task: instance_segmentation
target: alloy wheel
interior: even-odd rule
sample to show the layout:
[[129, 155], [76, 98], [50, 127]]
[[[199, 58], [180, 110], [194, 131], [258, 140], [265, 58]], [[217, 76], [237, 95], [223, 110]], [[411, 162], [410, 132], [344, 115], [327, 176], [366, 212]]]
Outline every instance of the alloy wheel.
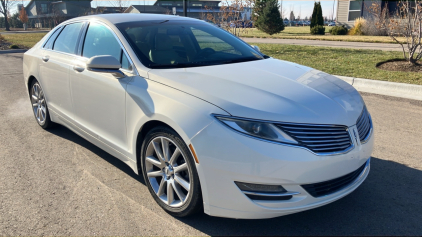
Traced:
[[151, 140], [146, 150], [145, 166], [148, 179], [148, 181], [155, 193], [163, 203], [171, 207], [180, 207], [187, 201], [191, 188], [190, 179], [191, 181], [192, 174], [185, 157], [178, 146], [168, 138], [160, 136]]
[[45, 99], [44, 94], [38, 82], [37, 82], [32, 86], [31, 91], [31, 101], [33, 109], [34, 114], [39, 124], [42, 125], [45, 123], [47, 116], [46, 102]]

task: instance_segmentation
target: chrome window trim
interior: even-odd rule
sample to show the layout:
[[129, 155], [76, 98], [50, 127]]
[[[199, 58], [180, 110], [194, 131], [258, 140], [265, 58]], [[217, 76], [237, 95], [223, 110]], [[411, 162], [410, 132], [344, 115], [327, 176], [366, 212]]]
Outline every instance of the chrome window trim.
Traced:
[[[116, 39], [129, 61], [132, 66], [132, 71], [131, 71], [124, 69], [120, 69], [125, 72], [126, 72], [139, 76], [139, 74], [132, 60], [128, 54], [125, 47], [123, 45], [118, 37], [115, 33], [109, 26], [102, 22], [97, 20], [93, 21], [92, 22], [100, 23], [109, 29], [112, 33]], [[58, 53], [69, 56], [77, 57], [80, 59], [90, 59], [82, 56], [83, 47], [82, 45], [81, 51], [81, 55], [62, 52], [51, 49], [47, 49], [43, 48], [44, 43], [45, 44], [45, 40], [41, 46], [42, 50], [50, 51], [56, 53]], [[82, 22], [88, 23], [86, 30], [85, 28], [84, 31], [86, 32], [80, 32], [86, 34], [79, 38], [82, 42], [86, 39], [85, 38], [87, 32], [89, 28], [89, 24], [92, 21], [84, 20], [79, 20], [77, 21], [66, 22], [65, 24], [57, 26], [57, 27], [62, 26], [60, 27], [66, 26], [70, 24]], [[79, 49], [80, 45], [80, 43], [78, 47]]]
[[224, 115], [216, 114], [211, 114], [219, 123], [230, 129], [230, 130], [247, 137], [266, 142], [290, 147], [299, 148], [306, 150], [317, 156], [330, 156], [346, 154], [355, 148], [355, 144], [356, 143], [352, 142], [350, 146], [344, 150], [339, 152], [320, 152], [318, 153], [313, 151], [308, 148], [298, 145], [268, 140], [253, 136], [240, 132], [232, 128], [217, 118], [220, 117], [229, 118], [256, 122], [276, 124], [283, 124], [288, 125], [286, 124], [297, 125], [302, 125], [307, 126], [305, 125], [320, 126], [331, 126], [335, 127], [339, 126], [347, 128], [346, 131], [348, 131], [349, 136], [352, 141], [353, 141], [351, 136], [349, 131], [352, 126], [349, 127], [344, 125], [317, 124], [310, 124], [296, 123], [284, 122], [265, 120], [260, 120], [240, 117]]

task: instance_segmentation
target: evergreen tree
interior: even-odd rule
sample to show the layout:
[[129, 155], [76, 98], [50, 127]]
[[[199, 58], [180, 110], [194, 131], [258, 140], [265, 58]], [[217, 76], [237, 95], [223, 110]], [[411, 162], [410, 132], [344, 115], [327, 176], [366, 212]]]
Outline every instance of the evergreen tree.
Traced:
[[263, 13], [263, 8], [264, 10], [266, 0], [255, 0], [255, 1], [252, 13], [252, 17], [251, 17], [254, 22], [255, 20], [255, 25], [256, 27], [256, 22], [259, 16], [261, 16]]
[[258, 16], [258, 18], [255, 24], [258, 29], [268, 34], [272, 35], [280, 32], [284, 30], [284, 24], [283, 20], [280, 15], [279, 9], [278, 2], [277, 0], [262, 0], [266, 2], [265, 3], [262, 14]]
[[312, 28], [317, 25], [317, 15], [318, 3], [316, 2], [314, 2], [314, 6], [312, 15], [311, 20], [310, 28]]
[[324, 20], [322, 10], [321, 4], [319, 1], [318, 5], [317, 14], [317, 25], [324, 26]]

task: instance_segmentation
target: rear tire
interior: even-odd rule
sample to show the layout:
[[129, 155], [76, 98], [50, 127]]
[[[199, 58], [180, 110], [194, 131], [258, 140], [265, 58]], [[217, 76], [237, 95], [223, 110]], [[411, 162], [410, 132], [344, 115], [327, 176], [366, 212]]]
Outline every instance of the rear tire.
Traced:
[[40, 126], [44, 129], [48, 129], [54, 126], [55, 124], [51, 121], [50, 116], [50, 115], [44, 93], [39, 83], [35, 78], [31, 83], [30, 86], [30, 92], [29, 90], [31, 104], [35, 119], [39, 125]]
[[152, 196], [155, 200], [165, 211], [174, 216], [179, 217], [185, 217], [203, 210], [203, 205], [202, 196], [199, 179], [194, 160], [188, 148], [179, 135], [171, 129], [163, 126], [159, 126], [148, 132], [143, 142], [141, 149], [141, 166], [144, 179]]

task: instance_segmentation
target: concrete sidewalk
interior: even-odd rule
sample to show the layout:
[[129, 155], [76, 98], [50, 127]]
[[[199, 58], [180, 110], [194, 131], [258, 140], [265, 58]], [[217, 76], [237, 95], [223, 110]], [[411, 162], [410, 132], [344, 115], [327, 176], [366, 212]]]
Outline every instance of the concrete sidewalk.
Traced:
[[0, 32], [0, 35], [4, 35], [17, 34], [23, 34], [38, 33], [46, 33], [50, 31], [51, 30], [35, 30], [33, 31], [6, 31]]
[[402, 51], [402, 47], [398, 44], [374, 43], [354, 42], [332, 41], [311, 40], [289, 39], [283, 39], [261, 38], [240, 38], [248, 43], [263, 43], [278, 44], [301, 45], [318, 46], [327, 47], [344, 48], [361, 49], [372, 50], [395, 51]]

